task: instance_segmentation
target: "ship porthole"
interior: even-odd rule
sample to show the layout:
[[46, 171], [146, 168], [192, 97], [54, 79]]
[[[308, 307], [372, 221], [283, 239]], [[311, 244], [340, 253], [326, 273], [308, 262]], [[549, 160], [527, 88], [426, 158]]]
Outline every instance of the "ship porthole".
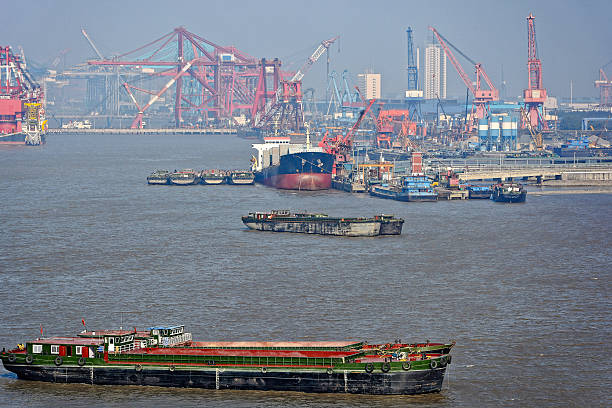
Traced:
[[430, 366], [433, 370], [434, 369], [438, 367], [438, 362], [435, 360], [431, 360], [430, 362]]
[[13, 363], [16, 361], [16, 356], [13, 354], [9, 354], [8, 358], [8, 362]]
[[330, 366], [328, 369], [327, 367], [327, 371], [326, 369], [328, 375], [332, 375], [333, 374], [333, 370]]
[[55, 358], [54, 362], [56, 366], [58, 366], [62, 365], [63, 361], [62, 357], [59, 356]]
[[402, 363], [402, 369], [407, 371], [410, 370], [411, 366], [411, 363], [408, 361], [406, 361]]
[[28, 355], [25, 357], [25, 361], [28, 365], [29, 364], [33, 363], [33, 359], [34, 360], [32, 355]]
[[267, 367], [261, 367], [261, 371], [262, 373], [266, 373], [267, 371]]
[[389, 372], [391, 367], [389, 362], [383, 362], [381, 366], [381, 371], [386, 373]]
[[85, 359], [84, 357], [80, 357], [78, 360], [78, 364], [79, 366], [83, 366], [85, 363]]
[[367, 363], [365, 366], [365, 371], [368, 373], [372, 373], [374, 369], [374, 364], [372, 363]]

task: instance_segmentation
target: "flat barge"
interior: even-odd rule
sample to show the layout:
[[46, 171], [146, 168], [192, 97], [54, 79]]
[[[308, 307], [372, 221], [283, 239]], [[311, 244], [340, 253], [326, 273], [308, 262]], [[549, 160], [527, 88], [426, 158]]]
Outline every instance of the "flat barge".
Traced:
[[0, 357], [5, 368], [17, 374], [19, 379], [60, 383], [81, 383], [95, 385], [129, 385], [202, 388], [213, 389], [295, 391], [321, 393], [388, 394], [421, 394], [441, 391], [446, 369], [451, 362], [450, 350], [455, 343], [437, 343], [405, 344], [397, 340], [393, 343], [371, 345], [364, 342], [349, 341], [297, 342], [194, 342], [183, 326], [151, 327], [145, 331], [111, 330], [84, 332], [74, 337], [56, 337], [36, 339], [9, 351], [2, 350]]
[[330, 217], [326, 214], [314, 213], [292, 213], [288, 210], [274, 210], [270, 212], [254, 212], [242, 217], [243, 223], [250, 229], [262, 231], [286, 232], [356, 237], [361, 236], [400, 235], [404, 221], [389, 215], [379, 215], [369, 218]]

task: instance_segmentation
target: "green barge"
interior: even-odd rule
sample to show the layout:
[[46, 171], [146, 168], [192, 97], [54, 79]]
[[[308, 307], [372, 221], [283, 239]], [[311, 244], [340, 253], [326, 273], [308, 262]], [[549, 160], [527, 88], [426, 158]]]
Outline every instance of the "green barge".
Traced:
[[52, 382], [115, 385], [151, 385], [171, 387], [192, 387], [214, 389], [235, 389], [372, 394], [417, 394], [441, 391], [446, 368], [451, 362], [450, 351], [454, 343], [403, 344], [398, 342], [376, 345], [351, 341], [325, 342], [194, 342], [182, 326], [152, 327], [145, 331], [111, 330], [81, 333], [73, 337], [56, 337], [36, 339], [9, 351], [3, 350], [0, 357], [5, 368], [15, 373], [21, 379]]

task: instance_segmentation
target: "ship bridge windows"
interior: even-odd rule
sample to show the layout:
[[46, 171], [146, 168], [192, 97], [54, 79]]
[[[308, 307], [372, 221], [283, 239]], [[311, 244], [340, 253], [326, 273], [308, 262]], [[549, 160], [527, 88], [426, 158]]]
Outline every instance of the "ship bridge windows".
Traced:
[[41, 344], [34, 344], [32, 347], [32, 352], [37, 354], [41, 354], [43, 348]]

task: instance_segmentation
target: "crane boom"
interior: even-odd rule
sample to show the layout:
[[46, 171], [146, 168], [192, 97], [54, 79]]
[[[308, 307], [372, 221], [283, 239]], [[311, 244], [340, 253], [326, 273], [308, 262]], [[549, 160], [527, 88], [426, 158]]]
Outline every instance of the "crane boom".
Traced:
[[304, 64], [300, 68], [294, 75], [291, 79], [291, 81], [301, 81], [306, 73], [310, 68], [320, 57], [340, 36], [337, 36], [330, 39], [322, 41], [317, 48]]
[[342, 140], [342, 143], [346, 143], [351, 140], [354, 135], [354, 134], [359, 127], [362, 121], [365, 116], [370, 110], [372, 106], [375, 102], [376, 101], [375, 99], [371, 99], [365, 110], [361, 112], [361, 113], [358, 119], [353, 126]]
[[[453, 53], [444, 37], [433, 27], [430, 26], [429, 28], [433, 33], [436, 37], [438, 41], [443, 48], [446, 54], [457, 71], [464, 83], [475, 96], [476, 91], [472, 82], [468, 75], [465, 72]], [[453, 46], [456, 50], [460, 52], [468, 61], [473, 62], [468, 57]]]
[[99, 50], [95, 45], [83, 27], [81, 30], [81, 31], [84, 36], [94, 51], [101, 60], [105, 60], [104, 56], [103, 56]]

